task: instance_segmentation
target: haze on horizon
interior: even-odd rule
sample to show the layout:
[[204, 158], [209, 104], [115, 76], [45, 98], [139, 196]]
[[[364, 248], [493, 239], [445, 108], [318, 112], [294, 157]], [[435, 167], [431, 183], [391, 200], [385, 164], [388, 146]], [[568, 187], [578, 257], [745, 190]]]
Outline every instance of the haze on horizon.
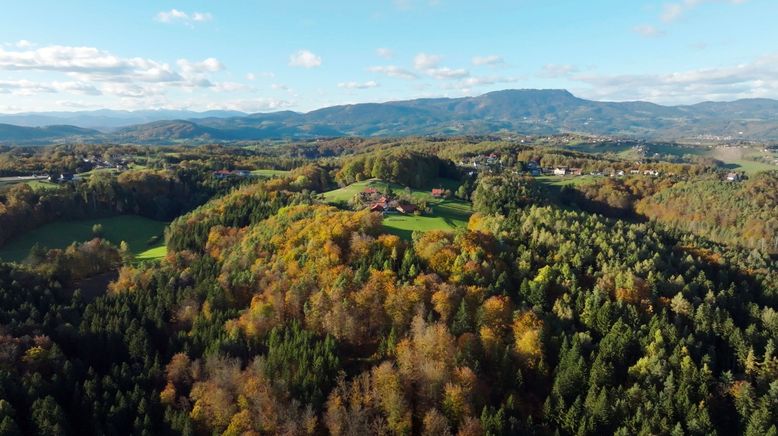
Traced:
[[655, 0], [585, 2], [566, 0], [550, 4], [538, 0], [469, 2], [457, 0], [383, 0], [372, 2], [342, 1], [325, 5], [296, 0], [237, 5], [204, 0], [169, 2], [140, 1], [128, 5], [119, 2], [34, 0], [6, 5], [0, 20], [0, 113], [102, 109], [185, 109], [198, 111], [224, 109], [257, 112], [284, 110], [306, 111], [331, 105], [435, 97], [463, 97], [509, 88], [563, 88], [584, 99], [619, 101], [641, 100], [670, 105], [761, 97], [778, 99], [778, 51], [771, 42], [778, 39], [773, 20], [778, 14], [778, 3], [768, 0]]

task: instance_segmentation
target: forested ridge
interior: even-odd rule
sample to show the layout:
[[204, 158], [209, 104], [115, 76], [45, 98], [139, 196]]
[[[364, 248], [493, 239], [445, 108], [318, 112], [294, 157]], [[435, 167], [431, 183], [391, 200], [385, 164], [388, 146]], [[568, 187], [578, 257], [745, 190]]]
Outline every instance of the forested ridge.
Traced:
[[[426, 434], [430, 435], [587, 434], [777, 434], [778, 426], [778, 263], [765, 246], [735, 243], [686, 224], [659, 217], [662, 208], [639, 209], [652, 202], [668, 205], [724, 182], [683, 178], [713, 174], [696, 166], [671, 168], [684, 175], [672, 178], [614, 180], [549, 197], [549, 190], [515, 170], [479, 175], [471, 197], [475, 211], [466, 230], [416, 232], [409, 241], [386, 233], [379, 213], [346, 210], [323, 203], [317, 193], [376, 174], [399, 183], [413, 183], [419, 168], [439, 168], [437, 176], [450, 175], [452, 150], [432, 141], [426, 144], [390, 146], [396, 154], [375, 152], [305, 165], [274, 179], [234, 185], [211, 184], [215, 198], [175, 219], [165, 232], [169, 254], [158, 263], [123, 262], [121, 249], [96, 240], [60, 251], [38, 253], [23, 264], [0, 264], [0, 434]], [[84, 273], [88, 255], [106, 260], [100, 271], [120, 267], [117, 279], [97, 298], [86, 297], [71, 284]], [[769, 174], [729, 187], [761, 197], [741, 213], [769, 219], [775, 200]], [[594, 211], [618, 195], [627, 195], [624, 219]], [[726, 190], [720, 197], [705, 197], [723, 209], [744, 203]], [[478, 155], [494, 145], [477, 143], [462, 148]], [[734, 234], [747, 230], [739, 217], [726, 226]], [[701, 214], [705, 199], [683, 212]], [[571, 159], [586, 159], [580, 155], [550, 154]], [[649, 215], [650, 219], [637, 219], [625, 212]], [[531, 156], [511, 155], [518, 163]]]

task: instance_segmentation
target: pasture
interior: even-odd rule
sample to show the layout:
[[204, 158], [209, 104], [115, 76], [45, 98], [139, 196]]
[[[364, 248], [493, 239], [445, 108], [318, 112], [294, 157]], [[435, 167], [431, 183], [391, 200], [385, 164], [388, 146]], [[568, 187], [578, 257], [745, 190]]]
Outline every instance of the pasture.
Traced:
[[414, 199], [427, 202], [432, 210], [431, 214], [421, 215], [385, 214], [383, 224], [388, 233], [394, 234], [406, 239], [410, 239], [414, 231], [426, 232], [432, 230], [455, 230], [466, 226], [472, 211], [470, 203], [456, 199], [438, 199], [431, 195], [431, 188], [456, 189], [457, 182], [452, 180], [438, 179], [429, 190], [420, 190], [408, 188], [400, 185], [376, 179], [369, 179], [322, 194], [326, 202], [333, 203], [345, 203], [367, 188], [373, 188], [385, 193], [388, 187], [397, 194], [403, 193], [410, 194]]
[[270, 178], [279, 177], [287, 175], [290, 172], [285, 170], [261, 169], [251, 171], [251, 174], [256, 177], [265, 178]]
[[149, 260], [164, 257], [166, 250], [164, 243], [164, 229], [168, 223], [133, 215], [122, 215], [106, 218], [54, 222], [35, 229], [7, 242], [4, 246], [0, 247], [0, 259], [7, 261], [22, 261], [36, 243], [47, 248], [64, 248], [74, 242], [82, 242], [93, 238], [92, 227], [96, 224], [101, 224], [103, 228], [103, 237], [117, 245], [122, 241], [126, 241], [132, 253], [136, 256], [136, 260]]

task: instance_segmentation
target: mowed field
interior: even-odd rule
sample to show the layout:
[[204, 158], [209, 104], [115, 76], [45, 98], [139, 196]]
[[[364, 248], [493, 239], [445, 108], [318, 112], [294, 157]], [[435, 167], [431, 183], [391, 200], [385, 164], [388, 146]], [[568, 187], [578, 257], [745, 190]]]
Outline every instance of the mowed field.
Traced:
[[778, 170], [778, 166], [756, 161], [743, 159], [727, 162], [732, 168], [738, 171], [742, 171], [749, 175], [754, 175], [760, 172], [762, 172], [774, 170]]
[[253, 176], [264, 178], [270, 178], [284, 176], [290, 172], [285, 170], [261, 169], [250, 171]]
[[[549, 186], [557, 186], [559, 187], [567, 185], [578, 186], [593, 183], [599, 178], [591, 175], [573, 176], [563, 176], [546, 175], [534, 177], [535, 181], [541, 184]], [[600, 176], [598, 177], [601, 179], [604, 177]]]
[[[127, 242], [131, 251], [136, 256], [136, 260], [150, 260], [164, 257], [166, 253], [166, 248], [164, 244], [164, 229], [168, 223], [153, 220], [133, 215], [124, 215], [108, 218], [55, 222], [33, 230], [10, 241], [0, 248], [0, 259], [7, 261], [21, 261], [27, 256], [31, 248], [37, 243], [46, 248], [64, 248], [74, 242], [82, 242], [92, 238], [92, 227], [96, 224], [102, 224], [104, 237], [108, 240], [117, 245], [122, 241]], [[153, 243], [149, 243], [153, 237], [158, 237]]]
[[[432, 214], [416, 216], [417, 215], [386, 214], [382, 222], [388, 233], [394, 234], [406, 239], [410, 239], [414, 231], [447, 230], [453, 230], [466, 227], [472, 211], [470, 203], [459, 200], [436, 199], [431, 194], [431, 188], [456, 189], [457, 182], [452, 180], [438, 179], [429, 190], [410, 190], [411, 196], [417, 199], [426, 201], [432, 207]], [[396, 193], [407, 192], [406, 187], [376, 179], [363, 181], [335, 190], [322, 194], [326, 202], [333, 203], [340, 203], [347, 202], [370, 186], [384, 193], [388, 185]]]
[[49, 182], [44, 179], [24, 179], [12, 178], [0, 178], [0, 192], [2, 192], [12, 188], [14, 186], [19, 184], [26, 183], [34, 189], [56, 189], [59, 185]]

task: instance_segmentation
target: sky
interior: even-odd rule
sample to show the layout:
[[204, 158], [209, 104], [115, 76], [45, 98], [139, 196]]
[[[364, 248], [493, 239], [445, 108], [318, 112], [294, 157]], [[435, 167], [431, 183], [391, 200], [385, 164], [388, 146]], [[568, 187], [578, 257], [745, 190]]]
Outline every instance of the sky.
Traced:
[[580, 97], [605, 101], [643, 100], [663, 104], [688, 104], [709, 100], [724, 101], [756, 97], [778, 98], [778, 0], [328, 0], [174, 0], [107, 1], [103, 0], [29, 0], [5, 2], [0, 19], [0, 113], [103, 109], [185, 109], [198, 111], [224, 109], [257, 112], [285, 110], [306, 111], [333, 105], [418, 98], [471, 96], [502, 89], [539, 88], [567, 89]]

